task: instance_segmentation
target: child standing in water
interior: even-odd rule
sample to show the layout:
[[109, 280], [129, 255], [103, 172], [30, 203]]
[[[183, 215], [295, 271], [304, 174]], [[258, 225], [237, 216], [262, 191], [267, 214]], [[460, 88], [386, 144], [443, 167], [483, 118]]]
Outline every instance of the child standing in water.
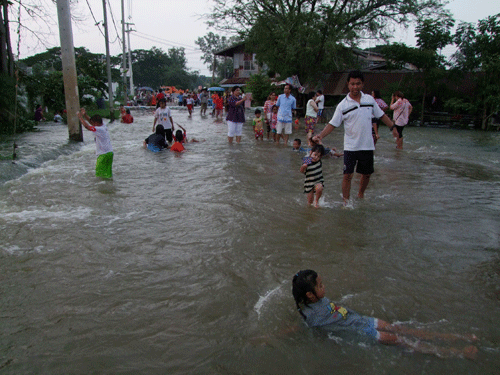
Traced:
[[321, 145], [316, 145], [312, 148], [310, 157], [303, 158], [303, 164], [300, 169], [300, 172], [305, 173], [304, 191], [307, 195], [308, 206], [314, 203], [314, 207], [319, 208], [319, 200], [322, 194], [324, 181], [322, 170], [322, 164], [321, 159], [324, 153], [324, 147]]
[[96, 162], [96, 177], [112, 178], [113, 151], [108, 130], [104, 124], [100, 115], [95, 115], [90, 118], [86, 113], [85, 109], [81, 108], [80, 112], [78, 112], [78, 116], [83, 126], [88, 130], [94, 132], [95, 136], [97, 161]]
[[261, 113], [260, 109], [256, 109], [255, 112], [255, 117], [253, 120], [253, 128], [256, 140], [261, 139], [259, 140], [263, 140], [263, 136], [264, 132], [263, 127], [263, 120], [261, 117]]
[[170, 108], [166, 106], [166, 99], [162, 98], [159, 102], [159, 106], [154, 113], [154, 117], [153, 132], [155, 132], [155, 128], [156, 124], [161, 124], [164, 128], [166, 140], [170, 143], [172, 142], [172, 136], [174, 129], [173, 121], [171, 113]]
[[415, 329], [411, 329], [389, 323], [379, 319], [360, 315], [354, 311], [337, 305], [325, 297], [325, 287], [320, 276], [314, 270], [301, 270], [293, 277], [292, 286], [292, 292], [298, 311], [309, 327], [320, 327], [335, 331], [350, 331], [369, 338], [386, 345], [400, 345], [424, 353], [435, 354], [439, 356], [452, 355], [462, 355], [469, 358], [474, 358], [479, 350], [474, 346], [469, 346], [462, 349], [437, 347], [433, 345], [419, 341], [411, 341], [408, 336], [425, 340], [439, 339], [448, 341], [455, 340], [464, 340], [468, 341], [477, 340], [475, 335], [468, 336], [427, 332]]

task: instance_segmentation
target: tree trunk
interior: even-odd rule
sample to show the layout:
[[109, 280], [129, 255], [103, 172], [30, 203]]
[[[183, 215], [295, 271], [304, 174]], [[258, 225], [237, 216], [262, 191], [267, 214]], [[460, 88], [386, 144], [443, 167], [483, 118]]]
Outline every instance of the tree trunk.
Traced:
[[10, 37], [10, 30], [8, 16], [8, 2], [7, 0], [3, 0], [3, 7], [4, 19], [3, 17], [4, 22], [6, 43], [7, 48], [8, 72], [9, 76], [13, 77], [14, 75], [14, 59], [12, 51], [12, 47]]
[[2, 0], [2, 10], [0, 10], [0, 44], [1, 42], [0, 49], [0, 72], [3, 74], [8, 74], [7, 51], [7, 47], [6, 34], [4, 16], [5, 8], [4, 6], [7, 0]]
[[420, 126], [424, 126], [424, 120], [425, 102], [426, 94], [427, 90], [425, 85], [422, 101], [421, 117]]
[[487, 122], [488, 118], [487, 113], [487, 107], [485, 103], [484, 106], [482, 120], [481, 130], [486, 130], [487, 126]]

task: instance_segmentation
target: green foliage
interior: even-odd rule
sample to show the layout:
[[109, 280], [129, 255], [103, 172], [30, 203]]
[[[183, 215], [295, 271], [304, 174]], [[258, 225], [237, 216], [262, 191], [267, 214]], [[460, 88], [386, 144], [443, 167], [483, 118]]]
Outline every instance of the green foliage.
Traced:
[[469, 72], [474, 74], [478, 95], [473, 98], [464, 98], [464, 105], [468, 103], [471, 107], [475, 108], [475, 113], [482, 113], [483, 119], [482, 126], [484, 130], [487, 125], [487, 121], [493, 114], [499, 110], [500, 96], [500, 87], [498, 83], [500, 80], [500, 13], [479, 21], [476, 26], [469, 23], [461, 23], [458, 27], [454, 37], [458, 50], [453, 57], [454, 66], [457, 71], [463, 74]]
[[255, 103], [262, 106], [267, 99], [270, 93], [276, 90], [276, 86], [271, 85], [271, 80], [265, 75], [260, 74], [256, 74], [251, 76], [244, 90], [252, 93], [252, 96]]
[[308, 0], [292, 1], [270, 0], [215, 0], [209, 24], [223, 30], [232, 32], [244, 39], [256, 54], [257, 60], [264, 63], [283, 77], [298, 74], [301, 80], [306, 80], [318, 72], [328, 72], [334, 70], [341, 70], [354, 67], [347, 46], [354, 46], [365, 37], [385, 38], [391, 35], [394, 25], [407, 24], [419, 17], [426, 17], [433, 13], [437, 19], [445, 13], [442, 0], [386, 0], [382, 1], [362, 0], [328, 1]]
[[200, 37], [194, 42], [199, 46], [200, 50], [204, 53], [200, 59], [207, 65], [208, 69], [213, 72], [214, 62], [216, 69], [216, 76], [219, 80], [224, 78], [227, 71], [232, 71], [233, 67], [233, 58], [215, 57], [214, 53], [229, 47], [239, 41], [239, 37], [229, 37], [221, 36], [210, 31], [205, 37]]
[[0, 87], [2, 87], [0, 94], [0, 134], [10, 134], [33, 130], [35, 126], [35, 122], [33, 117], [33, 113], [28, 113], [23, 105], [19, 100], [16, 107], [16, 90], [15, 86], [16, 84], [15, 78], [0, 74]]
[[170, 48], [167, 53], [158, 48], [154, 47], [150, 50], [135, 50], [131, 52], [132, 60], [132, 64], [134, 75], [134, 81], [139, 86], [149, 86], [157, 90], [162, 85], [175, 86], [182, 88], [193, 88], [197, 78], [197, 74], [189, 72], [186, 66], [187, 62], [183, 48]]

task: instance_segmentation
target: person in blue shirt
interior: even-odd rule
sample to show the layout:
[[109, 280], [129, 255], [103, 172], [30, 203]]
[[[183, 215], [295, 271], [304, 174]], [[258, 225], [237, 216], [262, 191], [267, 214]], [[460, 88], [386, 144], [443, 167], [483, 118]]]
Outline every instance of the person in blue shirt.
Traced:
[[280, 139], [284, 129], [284, 144], [287, 145], [289, 136], [292, 132], [292, 123], [293, 113], [296, 108], [296, 100], [291, 94], [291, 84], [285, 84], [284, 90], [284, 94], [279, 95], [276, 105], [278, 108], [276, 131], [277, 136], [276, 141], [279, 145]]

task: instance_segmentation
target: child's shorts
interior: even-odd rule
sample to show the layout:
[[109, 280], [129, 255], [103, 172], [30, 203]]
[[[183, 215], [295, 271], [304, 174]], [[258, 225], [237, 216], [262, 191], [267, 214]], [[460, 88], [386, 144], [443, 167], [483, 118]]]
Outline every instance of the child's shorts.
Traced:
[[261, 130], [254, 131], [255, 137], [257, 139], [263, 136], [263, 129], [259, 129]]
[[112, 178], [112, 170], [113, 156], [113, 152], [108, 152], [108, 153], [100, 155], [97, 157], [96, 166], [96, 177], [108, 178]]
[[359, 334], [364, 335], [376, 340], [380, 340], [380, 333], [377, 329], [378, 325], [378, 319], [372, 317], [362, 316], [354, 312], [349, 312], [345, 320], [342, 320], [337, 323], [341, 328], [342, 330], [349, 331], [353, 331]]

